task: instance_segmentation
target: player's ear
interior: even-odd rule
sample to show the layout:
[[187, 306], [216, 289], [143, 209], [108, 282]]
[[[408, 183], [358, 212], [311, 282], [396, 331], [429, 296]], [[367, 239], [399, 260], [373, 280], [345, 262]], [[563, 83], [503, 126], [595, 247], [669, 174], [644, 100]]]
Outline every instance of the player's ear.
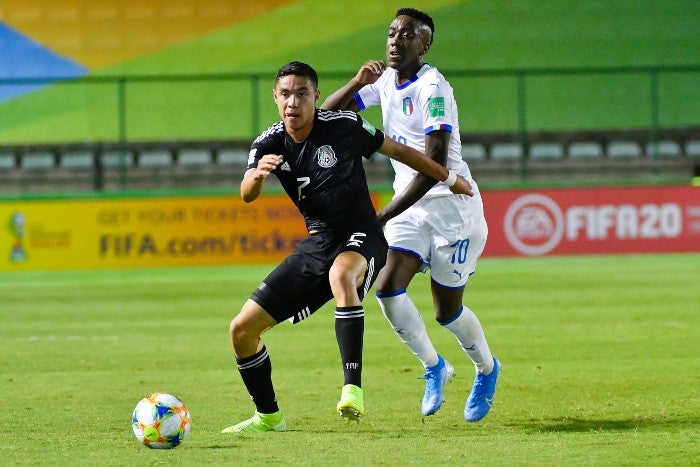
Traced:
[[422, 50], [422, 55], [426, 55], [429, 51], [431, 45], [429, 36], [427, 33], [423, 38], [423, 42], [422, 46], [423, 52]]
[[432, 36], [431, 32], [424, 29], [421, 29], [422, 49], [422, 54], [420, 55], [426, 55], [429, 51], [432, 41]]
[[320, 90], [316, 89], [314, 92], [314, 102], [317, 102], [320, 96]]

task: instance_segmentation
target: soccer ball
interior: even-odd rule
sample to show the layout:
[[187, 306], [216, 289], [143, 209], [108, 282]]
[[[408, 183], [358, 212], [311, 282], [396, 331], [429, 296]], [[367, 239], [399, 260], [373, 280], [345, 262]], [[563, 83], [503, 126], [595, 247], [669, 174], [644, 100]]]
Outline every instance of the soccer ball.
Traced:
[[173, 395], [165, 393], [153, 393], [142, 399], [135, 407], [132, 417], [132, 428], [137, 439], [148, 447], [158, 449], [170, 449], [175, 447], [185, 440], [190, 431], [191, 417], [187, 408], [181, 400]]

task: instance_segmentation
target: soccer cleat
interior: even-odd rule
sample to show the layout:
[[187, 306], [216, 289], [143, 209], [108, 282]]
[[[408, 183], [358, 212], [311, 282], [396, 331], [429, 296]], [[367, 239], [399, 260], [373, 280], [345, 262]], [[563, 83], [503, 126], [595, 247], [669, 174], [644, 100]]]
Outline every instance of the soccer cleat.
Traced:
[[500, 371], [501, 366], [499, 360], [494, 357], [494, 364], [492, 372], [487, 375], [481, 374], [477, 374], [470, 394], [466, 402], [464, 413], [464, 417], [467, 422], [477, 422], [486, 416], [491, 408], [496, 388], [497, 381]]
[[280, 411], [270, 414], [263, 414], [256, 411], [253, 417], [237, 424], [226, 428], [222, 430], [222, 433], [253, 433], [275, 431], [284, 431], [286, 427], [286, 423]]
[[340, 417], [348, 421], [354, 420], [358, 422], [364, 413], [363, 396], [363, 389], [357, 386], [350, 384], [345, 384], [342, 389], [340, 400], [337, 405], [336, 408]]
[[439, 410], [445, 399], [444, 392], [445, 385], [451, 380], [455, 373], [452, 365], [446, 360], [442, 356], [438, 355], [438, 363], [435, 365], [426, 369], [426, 374], [421, 378], [426, 380], [426, 386], [421, 408], [423, 415], [428, 416], [433, 414]]

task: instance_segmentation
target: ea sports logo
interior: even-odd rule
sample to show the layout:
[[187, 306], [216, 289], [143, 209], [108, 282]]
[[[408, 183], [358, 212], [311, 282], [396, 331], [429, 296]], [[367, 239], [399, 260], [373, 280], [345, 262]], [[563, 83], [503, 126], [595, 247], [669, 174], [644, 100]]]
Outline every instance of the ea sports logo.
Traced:
[[563, 235], [564, 229], [564, 219], [560, 208], [551, 198], [538, 194], [528, 194], [518, 198], [508, 207], [504, 220], [504, 228], [507, 240], [513, 248], [526, 255], [540, 255], [548, 253], [558, 245]]

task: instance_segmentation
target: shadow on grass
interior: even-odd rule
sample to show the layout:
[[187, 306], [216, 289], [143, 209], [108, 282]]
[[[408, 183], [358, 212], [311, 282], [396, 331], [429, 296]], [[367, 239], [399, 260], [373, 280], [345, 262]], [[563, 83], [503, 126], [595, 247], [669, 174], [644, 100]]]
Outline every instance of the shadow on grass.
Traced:
[[597, 419], [589, 419], [570, 417], [559, 417], [548, 419], [533, 419], [507, 423], [507, 426], [526, 429], [537, 432], [587, 432], [620, 431], [656, 429], [682, 428], [685, 424], [689, 427], [696, 426], [700, 421], [700, 417], [681, 417], [635, 418], [615, 420]]

